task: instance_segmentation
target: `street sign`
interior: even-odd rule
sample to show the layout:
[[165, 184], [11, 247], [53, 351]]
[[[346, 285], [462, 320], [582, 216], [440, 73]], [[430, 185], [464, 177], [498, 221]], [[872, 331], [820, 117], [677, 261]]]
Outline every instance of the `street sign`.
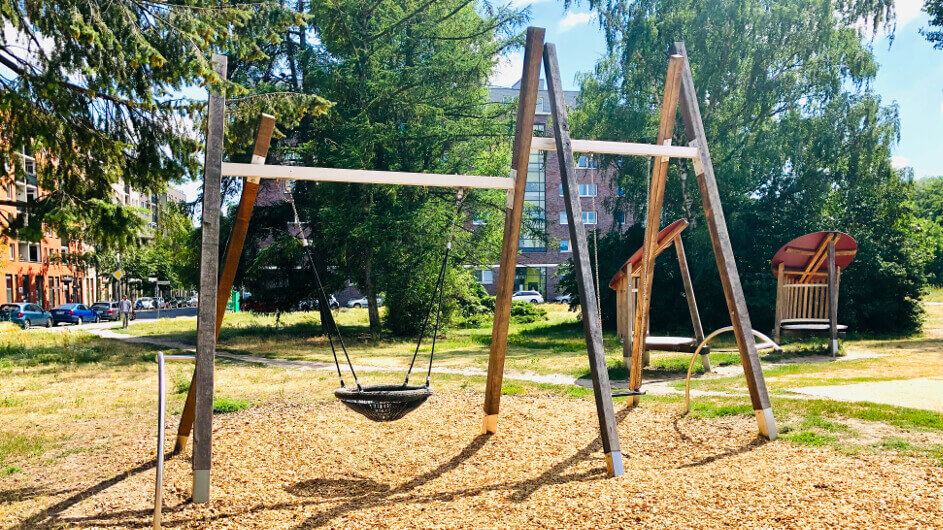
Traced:
[[157, 281], [156, 283], [159, 285], [170, 285], [170, 281]]
[[158, 278], [156, 277], [148, 277], [148, 282], [153, 283], [158, 282]]
[[116, 270], [113, 274], [113, 277], [117, 280], [121, 280], [124, 276], [124, 272], [119, 269], [120, 270]]

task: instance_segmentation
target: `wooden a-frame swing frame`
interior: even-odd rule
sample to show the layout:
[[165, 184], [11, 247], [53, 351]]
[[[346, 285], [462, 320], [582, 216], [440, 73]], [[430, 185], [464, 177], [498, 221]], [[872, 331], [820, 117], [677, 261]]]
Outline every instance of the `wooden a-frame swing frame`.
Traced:
[[[179, 427], [174, 452], [182, 451], [193, 429], [193, 503], [209, 502], [212, 446], [212, 410], [216, 343], [225, 311], [226, 298], [217, 294], [231, 290], [261, 178], [409, 185], [504, 189], [508, 191], [484, 404], [483, 433], [496, 433], [510, 313], [530, 150], [556, 150], [560, 163], [582, 311], [602, 444], [610, 477], [624, 473], [601, 330], [586, 241], [577, 183], [574, 173], [573, 151], [654, 157], [640, 295], [635, 345], [644, 344], [650, 298], [651, 272], [668, 161], [672, 158], [692, 159], [698, 181], [720, 275], [731, 316], [751, 398], [761, 434], [772, 440], [777, 434], [723, 214], [683, 44], [676, 43], [671, 57], [657, 145], [571, 139], [554, 45], [544, 43], [544, 28], [527, 28], [523, 68], [512, 153], [511, 177], [485, 177], [274, 166], [264, 165], [276, 119], [262, 114], [250, 164], [223, 163], [225, 94], [211, 91], [208, 103], [209, 111], [204, 173], [200, 286], [198, 312], [196, 366]], [[226, 250], [222, 273], [219, 269], [220, 182], [223, 175], [245, 177], [235, 223]], [[532, 137], [542, 58], [546, 69], [552, 108], [554, 139]], [[671, 139], [679, 97], [690, 146], [671, 146]], [[640, 386], [640, 350], [633, 353], [632, 389]], [[224, 55], [213, 55], [215, 73], [225, 80], [227, 60]]]

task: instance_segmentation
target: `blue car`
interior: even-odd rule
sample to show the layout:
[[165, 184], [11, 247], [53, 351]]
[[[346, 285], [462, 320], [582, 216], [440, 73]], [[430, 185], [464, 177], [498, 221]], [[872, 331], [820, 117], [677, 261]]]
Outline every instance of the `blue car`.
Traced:
[[53, 327], [53, 317], [49, 312], [45, 311], [38, 305], [29, 303], [12, 303], [0, 305], [0, 321], [9, 321], [21, 326], [25, 329], [29, 329], [32, 325], [42, 325], [46, 327]]
[[89, 308], [83, 304], [74, 303], [63, 304], [51, 310], [54, 326], [61, 322], [73, 323], [79, 325], [88, 322], [100, 322], [100, 317], [99, 313]]

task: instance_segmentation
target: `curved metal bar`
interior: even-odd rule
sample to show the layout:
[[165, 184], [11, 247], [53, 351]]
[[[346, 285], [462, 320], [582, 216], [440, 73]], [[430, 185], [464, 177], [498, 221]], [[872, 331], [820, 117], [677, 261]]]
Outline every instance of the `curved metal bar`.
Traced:
[[157, 444], [155, 490], [153, 520], [153, 526], [155, 530], [161, 528], [162, 506], [162, 486], [164, 457], [165, 435], [165, 421], [166, 399], [165, 391], [166, 383], [166, 376], [165, 369], [166, 361], [182, 361], [195, 362], [195, 355], [165, 355], [162, 350], [156, 353], [156, 360], [158, 367], [158, 399]]
[[[685, 397], [685, 409], [684, 414], [690, 413], [690, 380], [695, 361], [702, 350], [713, 338], [723, 333], [734, 330], [732, 326], [728, 326], [716, 330], [706, 336], [702, 342], [698, 346], [692, 355], [688, 368], [686, 376]], [[760, 339], [765, 343], [771, 344], [774, 349], [781, 351], [783, 349], [768, 336], [756, 330], [751, 329], [751, 333], [756, 337]], [[709, 353], [705, 353], [707, 356]]]

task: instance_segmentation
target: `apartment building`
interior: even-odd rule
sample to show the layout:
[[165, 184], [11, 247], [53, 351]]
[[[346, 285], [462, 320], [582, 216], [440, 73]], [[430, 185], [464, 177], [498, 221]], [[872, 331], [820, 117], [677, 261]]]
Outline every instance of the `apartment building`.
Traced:
[[[28, 302], [38, 304], [48, 309], [63, 303], [93, 303], [97, 301], [113, 298], [111, 276], [99, 276], [95, 268], [82, 266], [77, 258], [95, 248], [79, 240], [65, 240], [50, 231], [45, 231], [43, 239], [37, 243], [5, 238], [0, 241], [0, 280], [4, 281], [0, 293], [0, 303]], [[35, 158], [23, 153], [20, 157], [23, 171], [18, 173], [8, 167], [0, 177], [0, 201], [27, 202], [41, 196], [43, 192], [37, 183]], [[184, 201], [184, 195], [177, 190], [162, 194], [143, 194], [122, 185], [115, 185], [115, 198], [122, 203], [142, 208], [141, 214], [156, 228], [159, 208], [168, 201]], [[24, 210], [9, 202], [0, 202], [0, 224], [6, 224], [19, 215], [29, 215]]]
[[[515, 290], [535, 290], [540, 292], [550, 302], [561, 295], [558, 286], [560, 266], [570, 259], [572, 255], [568, 221], [564, 201], [559, 162], [555, 152], [531, 151], [525, 194], [525, 225], [543, 229], [544, 235], [522, 232], [515, 276]], [[598, 159], [577, 153], [576, 177], [578, 181], [584, 222], [589, 238], [595, 229], [601, 233], [626, 224], [625, 214], [618, 212], [614, 214], [604, 206], [619, 190], [612, 180], [611, 172], [599, 168]], [[535, 113], [534, 136], [552, 136], [549, 123], [551, 110], [549, 96], [543, 79], [541, 83]], [[489, 99], [494, 102], [510, 103], [517, 100], [520, 88], [519, 82], [511, 87], [489, 86]], [[475, 271], [476, 278], [490, 294], [496, 294], [497, 263], [491, 268]], [[579, 91], [564, 91], [564, 99], [569, 107], [574, 105]]]

